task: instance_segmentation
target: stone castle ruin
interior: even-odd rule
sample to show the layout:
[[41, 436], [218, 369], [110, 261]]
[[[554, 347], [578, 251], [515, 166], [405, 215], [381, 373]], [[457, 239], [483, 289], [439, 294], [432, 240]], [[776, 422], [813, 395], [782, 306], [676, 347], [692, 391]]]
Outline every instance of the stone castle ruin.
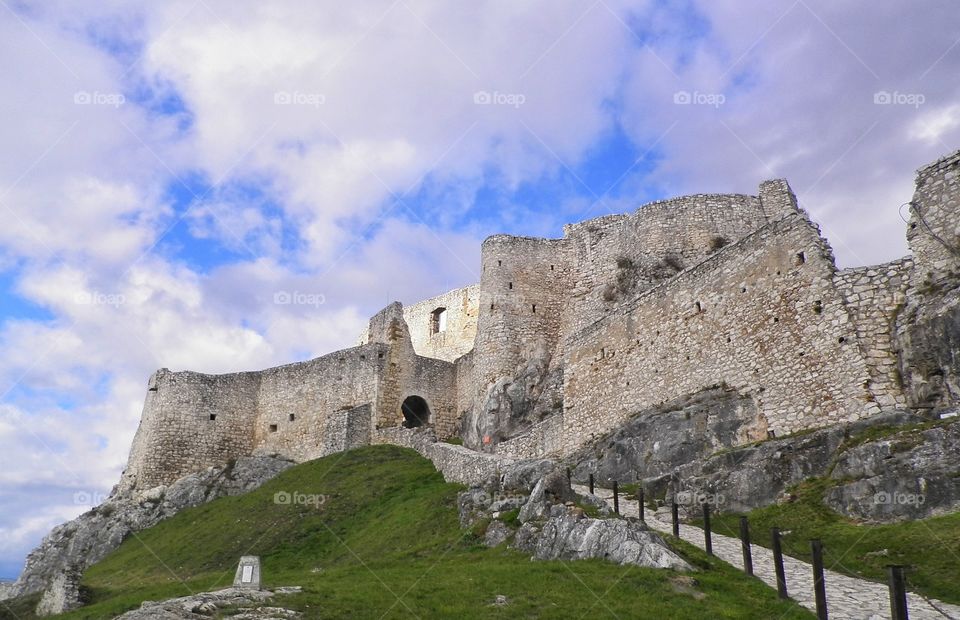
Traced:
[[481, 282], [406, 307], [394, 302], [372, 317], [357, 346], [307, 361], [254, 372], [217, 375], [159, 370], [150, 379], [142, 418], [121, 487], [147, 490], [192, 473], [248, 455], [274, 454], [301, 461], [371, 443], [391, 441], [405, 428], [429, 426], [440, 440], [458, 435], [469, 449], [513, 457], [570, 457], [626, 426], [636, 416], [683, 398], [700, 398], [702, 416], [690, 422], [720, 449], [864, 418], [895, 408], [937, 412], [960, 405], [960, 151], [918, 170], [914, 199], [903, 208], [912, 255], [883, 265], [839, 270], [831, 249], [783, 179], [762, 182], [756, 195], [695, 195], [650, 203], [629, 214], [612, 215], [565, 226], [563, 239], [547, 239], [496, 235], [483, 242]]

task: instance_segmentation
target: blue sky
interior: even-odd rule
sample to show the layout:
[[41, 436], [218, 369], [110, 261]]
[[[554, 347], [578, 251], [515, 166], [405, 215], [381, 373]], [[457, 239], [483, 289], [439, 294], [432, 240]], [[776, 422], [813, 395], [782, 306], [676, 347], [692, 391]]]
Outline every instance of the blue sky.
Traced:
[[[833, 245], [842, 267], [878, 263], [907, 253], [897, 207], [911, 196], [914, 169], [960, 147], [960, 30], [953, 2], [932, 0], [880, 10], [866, 2], [620, 1], [451, 4], [432, 0], [255, 4], [212, 1], [81, 3], [55, 0], [0, 4], [0, 77], [6, 89], [0, 101], [0, 213], [0, 506], [0, 577], [16, 576], [27, 553], [51, 527], [84, 511], [115, 484], [125, 463], [150, 372], [159, 367], [215, 372], [259, 368], [317, 355], [353, 344], [369, 315], [396, 298], [408, 303], [477, 280], [480, 241], [492, 233], [559, 237], [564, 223], [631, 210], [658, 198], [705, 192], [755, 193], [761, 180], [785, 176]], [[313, 293], [323, 304], [276, 304], [279, 292]]]

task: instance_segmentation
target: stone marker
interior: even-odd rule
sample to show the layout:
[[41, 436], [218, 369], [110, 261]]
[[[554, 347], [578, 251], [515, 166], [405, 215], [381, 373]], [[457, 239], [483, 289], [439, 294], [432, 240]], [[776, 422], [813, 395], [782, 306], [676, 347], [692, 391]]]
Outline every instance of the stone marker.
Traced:
[[239, 562], [233, 585], [238, 588], [260, 590], [260, 560], [258, 556], [242, 556]]

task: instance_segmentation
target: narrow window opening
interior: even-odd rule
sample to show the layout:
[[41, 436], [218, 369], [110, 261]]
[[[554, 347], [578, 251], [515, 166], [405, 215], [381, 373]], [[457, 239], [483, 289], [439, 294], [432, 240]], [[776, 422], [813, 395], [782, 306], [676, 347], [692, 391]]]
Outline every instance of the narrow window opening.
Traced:
[[774, 317], [773, 320], [774, 323], [778, 323], [779, 322], [779, 318], [778, 317]]
[[379, 352], [378, 355], [378, 359], [382, 359], [384, 355], [383, 352]]
[[532, 312], [535, 313], [536, 313], [537, 308], [536, 304], [532, 304]]
[[497, 263], [498, 261], [498, 266], [502, 266], [502, 260], [498, 260]]
[[494, 305], [492, 302], [490, 305], [490, 310], [494, 310]]
[[695, 308], [697, 313], [701, 313], [703, 311], [701, 303], [698, 301], [696, 302], [695, 303]]
[[804, 264], [806, 259], [805, 254], [805, 253], [801, 251], [796, 254], [795, 259], [795, 265], [799, 266], [800, 265]]
[[277, 432], [278, 428], [279, 427], [275, 424], [271, 424], [270, 426], [269, 424], [269, 432], [272, 433]]
[[431, 312], [430, 321], [430, 334], [437, 334], [446, 331], [447, 325], [447, 311], [445, 307], [440, 307]]
[[513, 288], [513, 284], [512, 282], [508, 282], [508, 289], [512, 290]]
[[550, 270], [553, 271], [554, 271], [554, 265], [550, 265]]
[[295, 414], [291, 413], [290, 415], [289, 413], [289, 421], [291, 422], [295, 421]]
[[813, 310], [815, 314], [822, 314], [823, 310], [823, 307], [822, 300], [816, 300], [813, 305]]
[[209, 420], [211, 421], [215, 421], [217, 417], [217, 414], [209, 414]]

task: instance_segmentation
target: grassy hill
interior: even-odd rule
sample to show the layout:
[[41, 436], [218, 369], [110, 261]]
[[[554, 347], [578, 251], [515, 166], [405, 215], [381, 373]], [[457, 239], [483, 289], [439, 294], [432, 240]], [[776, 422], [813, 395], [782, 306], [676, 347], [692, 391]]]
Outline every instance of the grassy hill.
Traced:
[[[771, 505], [748, 513], [753, 543], [771, 547], [770, 527], [781, 528], [784, 553], [811, 562], [810, 539], [820, 538], [824, 545], [824, 559], [826, 567], [846, 574], [885, 583], [887, 576], [886, 566], [892, 564], [911, 566], [907, 576], [910, 590], [948, 602], [960, 604], [960, 584], [957, 579], [960, 562], [960, 512], [921, 520], [879, 525], [860, 524], [833, 511], [822, 500], [826, 490], [837, 481], [825, 478], [809, 479], [792, 489], [797, 500], [784, 505]], [[739, 537], [739, 514], [714, 515], [711, 528], [717, 533]]]
[[[742, 618], [810, 618], [810, 613], [792, 603], [778, 601], [770, 588], [680, 542], [677, 550], [701, 570], [688, 575], [662, 570], [618, 566], [600, 561], [533, 562], [524, 554], [504, 548], [488, 549], [479, 543], [480, 531], [461, 530], [457, 522], [456, 497], [462, 486], [446, 483], [429, 462], [410, 450], [390, 446], [373, 446], [331, 456], [291, 468], [256, 491], [191, 509], [127, 539], [116, 552], [88, 570], [82, 578], [92, 603], [64, 618], [107, 618], [137, 606], [144, 600], [156, 600], [230, 586], [240, 555], [261, 555], [265, 586], [301, 585], [304, 592], [274, 599], [277, 604], [303, 611], [308, 618], [446, 618], [567, 618], [571, 617]], [[322, 506], [275, 502], [278, 492], [325, 495]], [[499, 594], [510, 601], [505, 607], [492, 604]]]

